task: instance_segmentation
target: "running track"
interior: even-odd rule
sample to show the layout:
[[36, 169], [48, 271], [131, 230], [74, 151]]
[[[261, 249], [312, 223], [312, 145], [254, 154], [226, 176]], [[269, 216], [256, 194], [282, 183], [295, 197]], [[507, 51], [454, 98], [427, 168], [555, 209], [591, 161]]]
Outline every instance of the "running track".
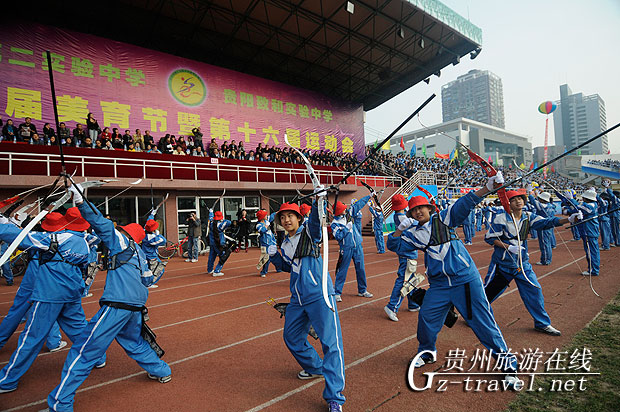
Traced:
[[[164, 385], [148, 379], [145, 372], [114, 342], [108, 351], [108, 362], [105, 368], [93, 371], [76, 396], [75, 411], [269, 411], [323, 411], [327, 409], [322, 398], [323, 380], [301, 381], [296, 378], [299, 367], [284, 345], [282, 338], [283, 319], [264, 301], [270, 297], [282, 302], [289, 300], [288, 274], [272, 272], [260, 279], [255, 268], [259, 252], [255, 249], [247, 253], [232, 254], [224, 269], [225, 277], [215, 278], [206, 275], [206, 256], [194, 264], [172, 260], [158, 289], [151, 290], [148, 303], [151, 325], [166, 353], [164, 358], [173, 370], [173, 381]], [[383, 310], [393, 286], [397, 264], [396, 254], [377, 254], [373, 238], [364, 238], [366, 267], [369, 289], [375, 295], [372, 299], [357, 297], [354, 270], [351, 266], [339, 308], [343, 334], [346, 368], [345, 411], [423, 411], [430, 407], [439, 411], [499, 411], [514, 397], [513, 393], [464, 392], [461, 387], [449, 386], [447, 393], [413, 392], [406, 385], [405, 374], [409, 361], [416, 351], [417, 314], [401, 310], [397, 323], [388, 320]], [[539, 348], [545, 352], [560, 347], [585, 326], [620, 289], [615, 265], [620, 265], [620, 254], [614, 249], [601, 252], [601, 276], [593, 279], [593, 286], [602, 298], [596, 297], [591, 290], [588, 278], [578, 275], [586, 266], [582, 243], [569, 241], [569, 231], [560, 229], [552, 266], [533, 266], [543, 288], [547, 309], [554, 325], [564, 333], [559, 339], [533, 331], [533, 322], [512, 285], [493, 306], [496, 318], [509, 346], [517, 351], [523, 348]], [[0, 411], [38, 411], [46, 407], [45, 397], [58, 384], [67, 349], [51, 354], [44, 349], [22, 380], [16, 392], [0, 395]], [[466, 349], [469, 356], [481, 345], [460, 319], [452, 329], [444, 328], [438, 338], [438, 363], [426, 367], [423, 372], [439, 369], [449, 349]], [[484, 232], [478, 232], [469, 250], [484, 277], [490, 260], [491, 250], [482, 239]], [[95, 295], [83, 301], [87, 319], [96, 313], [106, 275], [100, 272], [91, 290]], [[0, 287], [0, 314], [6, 314], [17, 288]], [[17, 344], [17, 333], [0, 352], [0, 367], [5, 366]], [[338, 252], [336, 241], [330, 241], [330, 273], [334, 273]], [[538, 241], [529, 240], [531, 262], [539, 258]]]

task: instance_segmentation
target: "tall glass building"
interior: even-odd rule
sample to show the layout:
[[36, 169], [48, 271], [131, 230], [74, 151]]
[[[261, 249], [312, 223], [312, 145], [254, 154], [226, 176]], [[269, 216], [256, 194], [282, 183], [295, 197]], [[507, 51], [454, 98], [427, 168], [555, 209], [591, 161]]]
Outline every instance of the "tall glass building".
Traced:
[[[601, 97], [597, 94], [585, 96], [581, 93], [573, 94], [568, 84], [560, 85], [560, 99], [557, 103], [557, 109], [553, 112], [555, 139], [556, 145], [562, 145], [568, 149], [575, 147], [606, 129], [606, 117], [605, 104]], [[608, 136], [604, 136], [583, 147], [580, 154], [585, 155], [608, 154]]]
[[457, 118], [466, 118], [501, 128], [505, 128], [504, 106], [503, 99], [503, 88], [501, 78], [489, 71], [471, 70], [467, 74], [460, 76], [454, 81], [442, 86], [442, 115], [444, 123]]

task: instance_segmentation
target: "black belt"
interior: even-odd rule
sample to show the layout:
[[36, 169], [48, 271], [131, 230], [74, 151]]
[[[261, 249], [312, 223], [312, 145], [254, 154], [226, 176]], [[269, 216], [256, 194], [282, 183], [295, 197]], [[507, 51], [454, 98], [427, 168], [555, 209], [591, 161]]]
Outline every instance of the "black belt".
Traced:
[[139, 307], [120, 302], [100, 301], [100, 306], [106, 305], [110, 307], [115, 308], [122, 309], [135, 312], [142, 312], [147, 307], [143, 306]]

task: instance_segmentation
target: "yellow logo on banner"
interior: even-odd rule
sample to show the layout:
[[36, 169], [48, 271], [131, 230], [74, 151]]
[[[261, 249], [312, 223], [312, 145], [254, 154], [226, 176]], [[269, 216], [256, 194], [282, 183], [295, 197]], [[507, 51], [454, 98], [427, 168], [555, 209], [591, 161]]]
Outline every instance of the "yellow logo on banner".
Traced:
[[207, 89], [205, 84], [199, 75], [187, 69], [179, 69], [172, 73], [169, 78], [168, 84], [170, 92], [177, 101], [186, 106], [197, 106], [203, 103], [207, 95]]

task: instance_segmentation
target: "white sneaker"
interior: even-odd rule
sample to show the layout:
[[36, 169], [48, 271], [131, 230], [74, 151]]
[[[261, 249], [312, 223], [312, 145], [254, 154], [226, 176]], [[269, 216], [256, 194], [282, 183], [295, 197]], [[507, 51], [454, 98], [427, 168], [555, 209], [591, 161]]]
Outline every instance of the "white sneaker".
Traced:
[[505, 385], [507, 389], [519, 391], [523, 388], [523, 381], [520, 380], [517, 376], [513, 375], [506, 375], [504, 378]]
[[88, 293], [88, 294], [84, 296], [84, 298], [88, 298], [93, 296], [93, 293]]
[[185, 259], [185, 262], [191, 262], [191, 259], [187, 258], [189, 259]]
[[107, 362], [105, 361], [102, 363], [98, 364], [93, 367], [97, 369], [101, 369], [104, 368], [107, 364]]
[[367, 291], [366, 291], [362, 293], [358, 293], [358, 296], [362, 297], [371, 298], [374, 296], [373, 294]]
[[399, 320], [395, 312], [388, 308], [390, 307], [386, 306], [385, 305], [384, 310], [387, 315], [389, 319], [395, 322], [398, 322]]
[[67, 346], [67, 342], [61, 340], [61, 341], [58, 347], [54, 348], [49, 350], [49, 352], [55, 352], [59, 351], [63, 348]]
[[157, 380], [161, 383], [166, 383], [170, 381], [171, 381], [171, 375], [168, 375], [163, 377], [159, 377], [152, 375], [149, 373], [147, 373], [147, 374], [150, 379]]
[[307, 380], [311, 379], [320, 378], [324, 376], [321, 374], [312, 374], [303, 370], [298, 373], [297, 378], [303, 380]]
[[220, 272], [215, 272], [211, 275], [214, 277], [217, 277], [224, 276], [224, 273]]
[[417, 358], [415, 365], [416, 369], [417, 368], [424, 366], [426, 364], [436, 363], [436, 353], [435, 351], [432, 355], [428, 353], [426, 353]]
[[194, 263], [198, 262], [198, 260], [196, 259], [192, 259], [191, 262]]
[[341, 295], [334, 295], [335, 301], [338, 302], [342, 302], [342, 298]]
[[158, 285], [156, 284], [155, 284], [148, 286], [149, 289], [153, 289], [158, 288]]
[[555, 328], [551, 325], [547, 325], [546, 327], [542, 328], [535, 327], [535, 330], [554, 336], [561, 336], [561, 332]]

